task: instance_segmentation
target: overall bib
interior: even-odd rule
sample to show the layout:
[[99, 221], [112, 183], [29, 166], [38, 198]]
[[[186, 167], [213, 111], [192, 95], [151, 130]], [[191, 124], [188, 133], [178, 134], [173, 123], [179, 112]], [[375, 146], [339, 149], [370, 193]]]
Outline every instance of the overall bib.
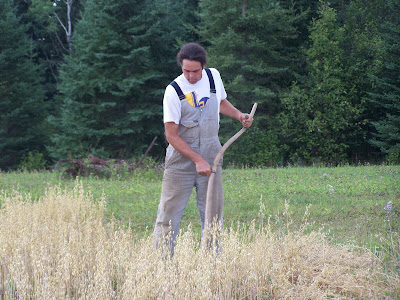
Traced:
[[[172, 253], [179, 227], [180, 222], [194, 186], [197, 196], [197, 206], [199, 210], [202, 230], [204, 230], [207, 189], [209, 177], [199, 175], [196, 171], [195, 164], [190, 160], [181, 154], [171, 145], [168, 145], [166, 153], [164, 175], [162, 185], [162, 191], [155, 228], [155, 238], [157, 247], [159, 239], [170, 235], [169, 241]], [[198, 153], [212, 166], [215, 158], [218, 152], [222, 147], [218, 137], [219, 123], [218, 106], [214, 81], [210, 70], [205, 68], [210, 82], [210, 97], [204, 107], [193, 107], [186, 100], [178, 85], [174, 80], [171, 84], [177, 92], [181, 102], [181, 118], [178, 130], [178, 134], [192, 149]], [[222, 159], [215, 174], [213, 216], [217, 217], [217, 221], [222, 223], [223, 194], [222, 179]]]

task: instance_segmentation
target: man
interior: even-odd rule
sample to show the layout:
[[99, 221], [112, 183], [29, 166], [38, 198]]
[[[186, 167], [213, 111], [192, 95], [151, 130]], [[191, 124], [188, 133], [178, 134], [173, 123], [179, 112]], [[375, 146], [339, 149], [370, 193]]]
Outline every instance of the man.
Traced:
[[[218, 136], [219, 124], [219, 112], [240, 121], [245, 128], [250, 127], [253, 121], [252, 117], [239, 111], [226, 99], [227, 95], [219, 73], [216, 69], [209, 69], [205, 68], [207, 57], [205, 49], [197, 43], [189, 43], [182, 47], [177, 56], [178, 63], [181, 67], [183, 73], [179, 76], [166, 88], [163, 103], [165, 134], [169, 145], [166, 152], [164, 176], [162, 186], [162, 191], [155, 228], [156, 247], [160, 238], [169, 237], [172, 254], [180, 222], [193, 188], [195, 186], [197, 197], [197, 204], [200, 214], [201, 226], [204, 231], [206, 200], [208, 180], [211, 173], [211, 166], [221, 146]], [[215, 179], [214, 202], [218, 204], [213, 210], [213, 215], [222, 223], [223, 192], [222, 183], [222, 162], [217, 169]]]

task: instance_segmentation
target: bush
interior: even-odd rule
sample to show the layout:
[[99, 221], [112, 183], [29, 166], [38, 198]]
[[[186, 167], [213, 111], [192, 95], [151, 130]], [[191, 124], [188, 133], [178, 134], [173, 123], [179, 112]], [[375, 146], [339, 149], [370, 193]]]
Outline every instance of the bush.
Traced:
[[20, 164], [20, 169], [27, 170], [27, 171], [42, 170], [44, 169], [47, 163], [47, 162], [44, 158], [43, 154], [39, 152], [29, 152], [28, 154], [23, 156], [21, 161]]
[[275, 166], [281, 164], [283, 160], [283, 152], [279, 143], [278, 134], [272, 130], [263, 130], [258, 127], [252, 127], [247, 131], [225, 151], [224, 159], [225, 165], [230, 164], [252, 166]]
[[395, 145], [397, 146], [392, 147], [389, 151], [388, 159], [390, 164], [400, 164], [400, 144]]

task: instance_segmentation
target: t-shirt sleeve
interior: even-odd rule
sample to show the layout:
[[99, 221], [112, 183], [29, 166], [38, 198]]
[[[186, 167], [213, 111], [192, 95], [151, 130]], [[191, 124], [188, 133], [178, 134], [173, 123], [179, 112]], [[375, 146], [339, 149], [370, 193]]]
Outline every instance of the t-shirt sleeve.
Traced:
[[221, 76], [218, 70], [214, 68], [211, 68], [212, 72], [215, 82], [217, 93], [218, 93], [217, 98], [221, 100], [225, 99], [227, 98], [227, 94], [225, 90], [223, 82], [221, 78]]
[[171, 122], [175, 122], [173, 123], [178, 124], [180, 123], [181, 115], [181, 103], [179, 98], [174, 88], [170, 85], [168, 85], [166, 89], [164, 94], [163, 105], [163, 119], [164, 123]]

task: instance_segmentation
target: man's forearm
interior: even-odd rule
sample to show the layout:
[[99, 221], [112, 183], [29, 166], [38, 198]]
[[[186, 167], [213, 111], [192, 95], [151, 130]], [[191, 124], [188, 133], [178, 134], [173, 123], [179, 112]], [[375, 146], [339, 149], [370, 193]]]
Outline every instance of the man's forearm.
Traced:
[[171, 136], [167, 136], [167, 139], [170, 144], [180, 153], [189, 159], [196, 163], [200, 161], [202, 158], [202, 156], [193, 150], [182, 138], [177, 135], [173, 135]]
[[240, 117], [242, 113], [229, 102], [228, 100], [224, 99], [222, 99], [220, 105], [220, 113], [221, 113], [232, 118], [237, 120], [240, 121]]
[[195, 163], [198, 174], [204, 176], [210, 176], [211, 172], [211, 167], [209, 163], [199, 154], [190, 147], [178, 134], [178, 125], [172, 122], [167, 122], [169, 123], [165, 123], [165, 129], [167, 141], [180, 153]]
[[245, 113], [243, 113], [233, 106], [228, 100], [224, 99], [222, 99], [220, 105], [220, 112], [223, 114], [239, 121], [242, 123], [243, 127], [247, 128], [251, 126], [253, 121], [253, 117], [252, 116]]

